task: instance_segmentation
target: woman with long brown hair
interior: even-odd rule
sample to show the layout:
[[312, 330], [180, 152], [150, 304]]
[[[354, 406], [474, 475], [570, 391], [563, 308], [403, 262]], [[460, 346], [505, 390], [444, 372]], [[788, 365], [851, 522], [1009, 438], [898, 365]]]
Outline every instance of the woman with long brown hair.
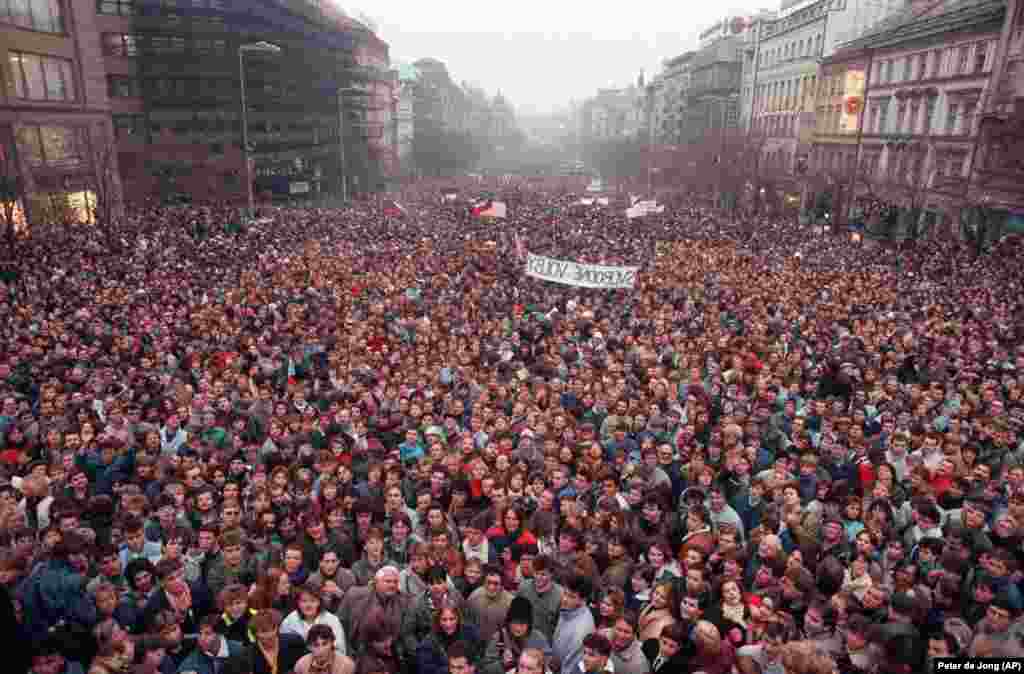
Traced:
[[261, 574], [250, 590], [249, 599], [249, 608], [255, 611], [273, 609], [283, 612], [291, 610], [291, 598], [292, 588], [288, 575], [282, 567], [274, 565], [268, 568]]

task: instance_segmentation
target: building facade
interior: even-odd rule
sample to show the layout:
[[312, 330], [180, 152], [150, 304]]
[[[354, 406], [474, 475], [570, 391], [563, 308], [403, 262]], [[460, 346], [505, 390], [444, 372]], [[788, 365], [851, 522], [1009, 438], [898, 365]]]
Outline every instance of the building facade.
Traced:
[[857, 201], [886, 204], [890, 220], [880, 224], [873, 209], [862, 207], [857, 217], [870, 226], [898, 227], [900, 236], [919, 224], [950, 224], [969, 199], [984, 103], [990, 93], [1006, 11], [1002, 0], [949, 1], [909, 7], [882, 28], [849, 43], [823, 63], [817, 106], [821, 113], [815, 136], [813, 165], [817, 173], [840, 176]]
[[740, 91], [742, 79], [742, 56], [746, 35], [753, 27], [749, 17], [736, 16], [723, 19], [701, 33], [699, 37], [700, 47], [687, 64], [689, 80], [682, 118], [680, 143], [698, 143], [717, 134], [721, 136], [730, 130], [738, 128], [740, 117]]
[[633, 84], [623, 88], [611, 88], [599, 89], [596, 95], [584, 102], [583, 127], [583, 136], [591, 141], [605, 141], [624, 138], [635, 137], [645, 124], [646, 89]]
[[110, 151], [113, 135], [95, 0], [26, 0], [0, 5], [0, 173], [6, 185], [4, 199], [16, 201], [19, 220], [27, 212], [41, 217], [86, 220], [97, 199], [98, 183], [108, 175], [114, 178], [112, 198], [120, 200], [116, 153]]
[[[75, 176], [85, 165], [114, 164], [127, 201], [211, 200], [245, 202], [249, 190], [242, 142], [244, 118], [248, 141], [253, 191], [261, 198], [311, 198], [345, 189], [350, 193], [374, 189], [393, 164], [389, 134], [392, 95], [387, 46], [366, 27], [328, 5], [301, 0], [245, 0], [239, 4], [216, 0], [30, 0], [24, 16], [0, 15], [0, 34], [4, 35], [5, 98], [0, 106], [0, 128], [16, 138], [27, 193], [46, 195], [57, 189], [73, 195], [82, 184]], [[26, 115], [30, 109], [37, 120], [46, 115], [62, 115], [73, 121], [39, 125], [33, 135]], [[96, 159], [105, 156], [99, 136], [116, 149], [112, 161]], [[68, 155], [89, 153], [90, 161], [55, 155], [58, 148]]]
[[664, 62], [660, 76], [662, 83], [654, 104], [657, 121], [656, 125], [658, 141], [663, 144], [678, 144], [682, 142], [683, 126], [687, 106], [690, 83], [690, 70], [695, 52], [688, 51]]

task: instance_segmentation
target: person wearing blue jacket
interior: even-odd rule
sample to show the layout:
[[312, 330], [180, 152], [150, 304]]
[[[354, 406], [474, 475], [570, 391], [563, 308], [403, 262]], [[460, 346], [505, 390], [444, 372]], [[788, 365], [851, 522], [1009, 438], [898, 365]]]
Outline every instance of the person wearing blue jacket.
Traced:
[[51, 557], [41, 563], [19, 589], [25, 623], [25, 631], [35, 639], [43, 640], [50, 630], [61, 622], [81, 628], [91, 629], [98, 619], [96, 606], [86, 590], [87, 577], [80, 570], [89, 566], [85, 543], [75, 532], [68, 532], [54, 548]]
[[229, 661], [237, 661], [251, 656], [248, 647], [236, 641], [229, 640], [216, 631], [219, 615], [212, 614], [206, 616], [201, 620], [195, 649], [190, 652], [180, 664], [177, 671], [182, 674], [187, 672], [197, 674], [221, 674], [226, 668]]

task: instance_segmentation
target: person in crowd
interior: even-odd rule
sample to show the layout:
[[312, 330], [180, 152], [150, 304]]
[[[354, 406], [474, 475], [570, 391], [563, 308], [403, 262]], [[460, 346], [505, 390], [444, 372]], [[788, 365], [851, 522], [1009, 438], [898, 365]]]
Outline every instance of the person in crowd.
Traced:
[[515, 669], [522, 653], [527, 649], [537, 649], [543, 652], [546, 660], [550, 657], [551, 651], [550, 643], [544, 635], [533, 627], [533, 607], [525, 597], [517, 596], [511, 600], [504, 624], [489, 641], [479, 666], [480, 674], [504, 674]]
[[455, 643], [465, 643], [470, 652], [466, 655], [473, 663], [478, 662], [482, 654], [482, 642], [478, 630], [471, 624], [465, 621], [459, 607], [453, 603], [442, 603], [435, 611], [433, 629], [418, 645], [415, 656], [416, 670], [422, 674], [443, 674], [449, 670], [448, 651]]
[[[1024, 579], [1019, 552], [1024, 516], [1024, 269], [1014, 235], [982, 254], [961, 240], [920, 237], [913, 246], [852, 245], [847, 237], [813, 233], [772, 210], [723, 212], [697, 195], [672, 195], [664, 212], [624, 226], [618, 207], [583, 208], [571, 194], [584, 186], [541, 178], [508, 190], [519, 200], [500, 230], [435, 198], [443, 184], [425, 179], [403, 189], [411, 207], [402, 218], [384, 217], [368, 203], [345, 208], [267, 207], [264, 218], [243, 223], [228, 204], [130, 208], [103, 227], [53, 227], [35, 221], [0, 268], [0, 584], [11, 596], [7, 633], [26, 650], [7, 661], [12, 672], [143, 671], [285, 674], [304, 658], [310, 672], [413, 674], [421, 651], [436, 672], [611, 669], [673, 673], [784, 670], [790, 674], [917, 672], [930, 655], [1019, 657]], [[584, 277], [596, 265], [638, 268], [631, 287], [597, 288], [555, 283], [523, 272], [531, 254], [568, 263]], [[463, 660], [457, 637], [475, 626], [482, 630]], [[462, 614], [445, 613], [445, 632], [433, 612], [452, 603]], [[865, 218], [882, 221], [878, 204], [865, 200]], [[456, 180], [467, 195], [490, 187]]]
[[596, 628], [593, 613], [587, 604], [587, 600], [592, 594], [592, 586], [590, 578], [577, 574], [570, 577], [562, 589], [560, 614], [552, 643], [552, 655], [553, 669], [560, 672], [575, 672], [583, 660], [583, 644], [586, 637], [594, 632]]
[[354, 661], [337, 648], [334, 631], [328, 625], [318, 624], [312, 626], [308, 631], [306, 639], [308, 653], [302, 656], [295, 665], [294, 674], [354, 674], [356, 667]]

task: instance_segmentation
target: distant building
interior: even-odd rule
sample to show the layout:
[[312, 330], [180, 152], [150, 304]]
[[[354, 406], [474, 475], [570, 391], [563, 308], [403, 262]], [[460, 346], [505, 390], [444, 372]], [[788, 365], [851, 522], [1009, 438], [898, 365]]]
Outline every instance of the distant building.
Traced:
[[[126, 200], [228, 200], [243, 203], [248, 193], [242, 143], [241, 80], [245, 81], [246, 116], [254, 191], [277, 199], [306, 198], [340, 190], [343, 175], [350, 192], [375, 189], [392, 164], [389, 135], [392, 93], [387, 45], [361, 24], [329, 5], [309, 0], [89, 0], [27, 0], [0, 6], [0, 26], [5, 88], [0, 104], [0, 137], [14, 135], [25, 186], [34, 196], [83, 192], [88, 152], [103, 138], [116, 145], [116, 160]], [[278, 47], [277, 54], [251, 48], [262, 41]], [[345, 128], [344, 143], [338, 141], [341, 126]]]

